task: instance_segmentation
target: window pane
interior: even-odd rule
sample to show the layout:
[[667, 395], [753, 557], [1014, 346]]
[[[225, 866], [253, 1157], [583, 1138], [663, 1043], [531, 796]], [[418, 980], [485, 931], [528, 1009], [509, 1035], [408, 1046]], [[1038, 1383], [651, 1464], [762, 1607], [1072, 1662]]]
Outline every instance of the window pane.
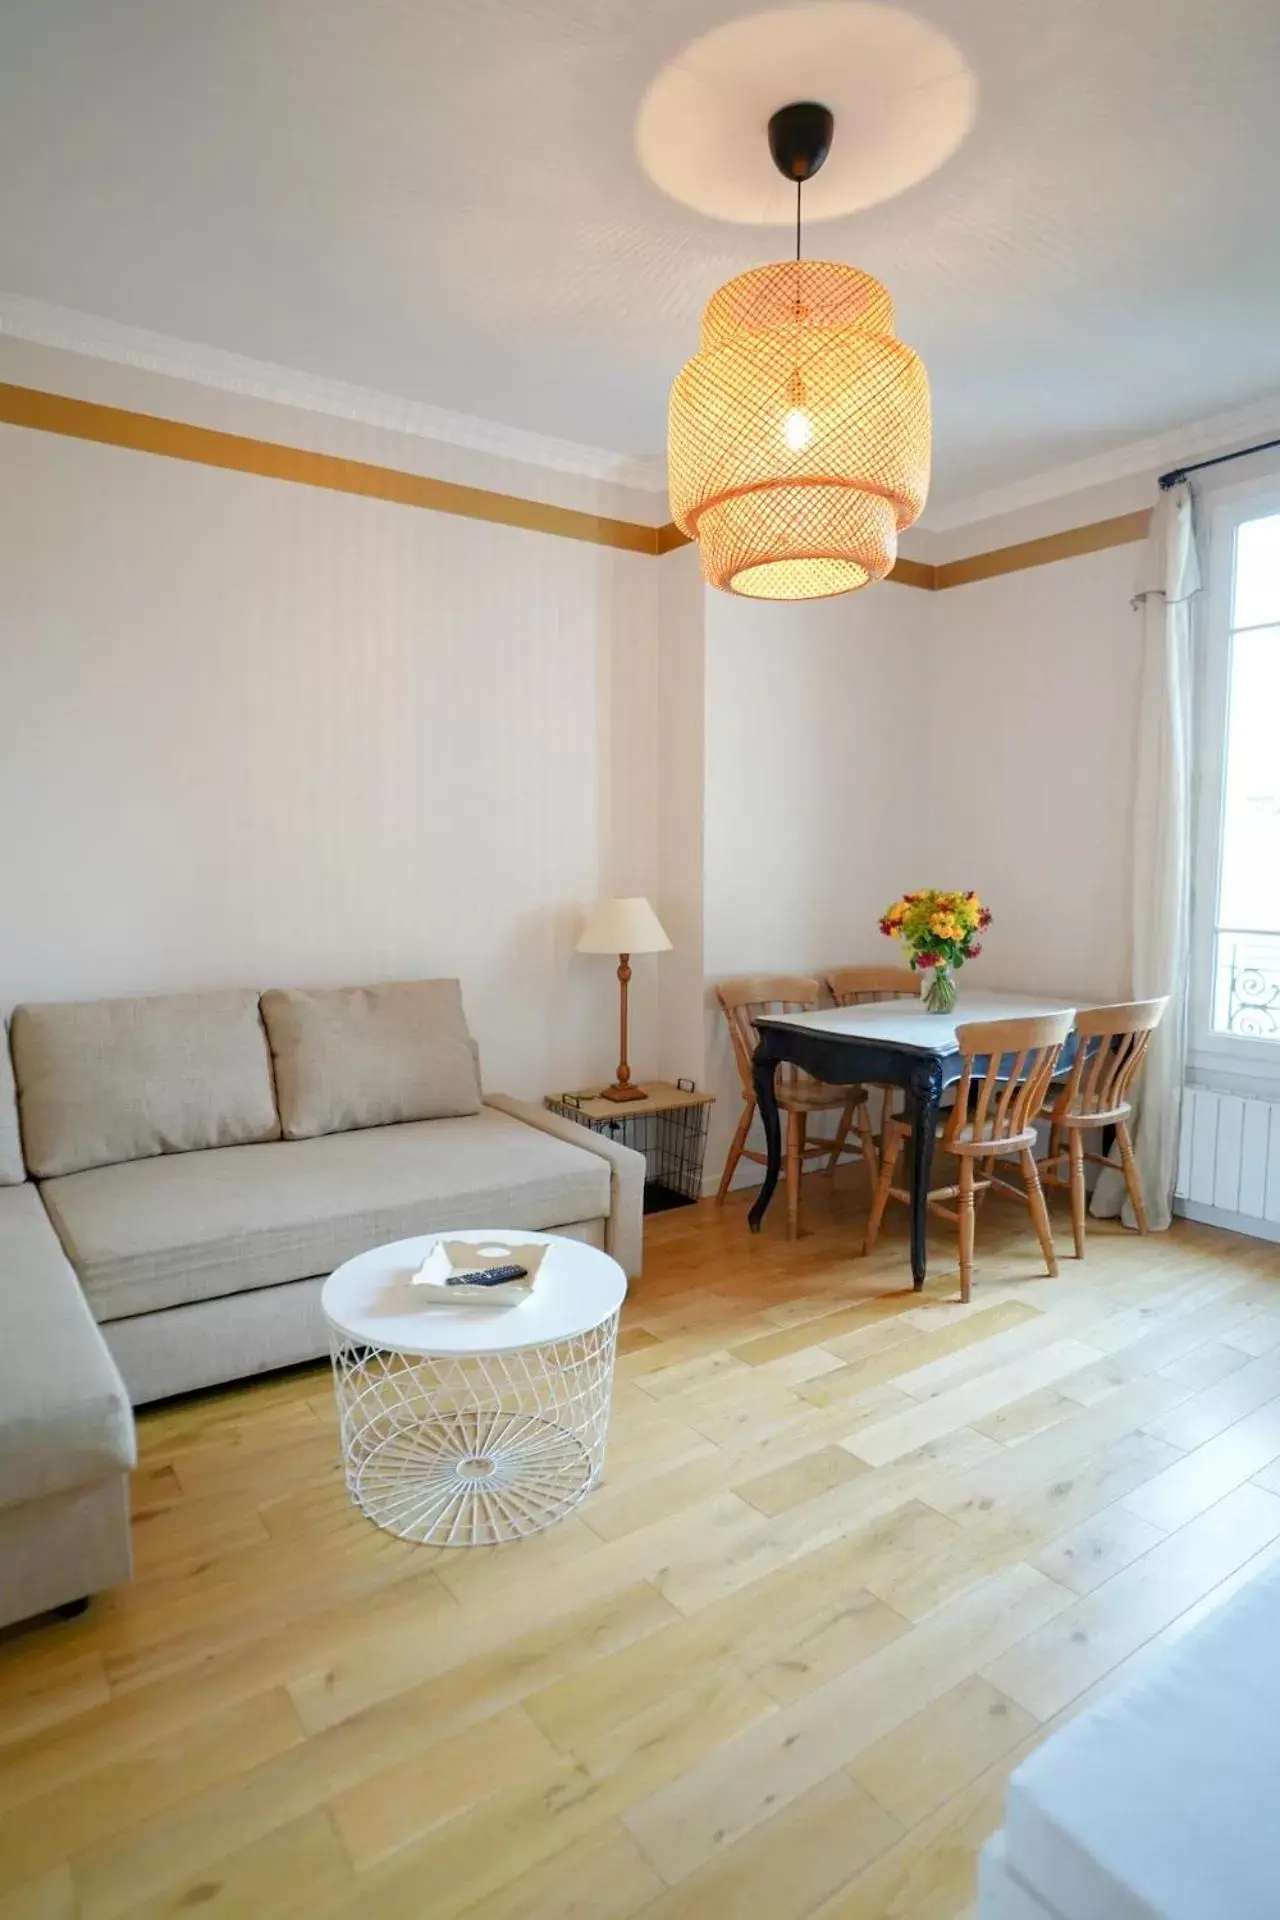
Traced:
[[1280, 621], [1280, 513], [1242, 523], [1237, 532], [1232, 627], [1256, 626]]
[[[1280, 1040], [1280, 727], [1280, 624], [1236, 632], [1232, 640], [1228, 706], [1220, 885], [1212, 1021], [1216, 1031]], [[1255, 522], [1241, 529], [1241, 536], [1258, 526], [1280, 528], [1280, 515], [1272, 521]], [[1280, 542], [1274, 549], [1280, 578]]]
[[1280, 932], [1280, 625], [1239, 632], [1233, 637], [1229, 688], [1219, 926], [1247, 931]]

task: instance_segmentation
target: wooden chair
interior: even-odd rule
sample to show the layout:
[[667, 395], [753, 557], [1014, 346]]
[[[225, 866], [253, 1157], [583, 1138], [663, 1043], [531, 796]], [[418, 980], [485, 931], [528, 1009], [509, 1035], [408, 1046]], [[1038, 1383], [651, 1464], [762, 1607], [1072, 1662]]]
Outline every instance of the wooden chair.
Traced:
[[[964, 1068], [952, 1110], [939, 1122], [937, 1148], [958, 1160], [957, 1183], [929, 1190], [928, 1205], [958, 1225], [961, 1297], [966, 1303], [971, 1296], [976, 1198], [993, 1188], [1027, 1201], [1050, 1276], [1058, 1272], [1045, 1200], [1034, 1153], [1035, 1124], [1049, 1088], [1063, 1044], [1072, 1027], [1072, 1012], [1048, 1016], [962, 1024], [956, 1031]], [[889, 1120], [879, 1180], [868, 1223], [864, 1252], [874, 1249], [888, 1199], [908, 1200], [910, 1196], [892, 1184], [897, 1161], [911, 1129], [905, 1119]], [[996, 1159], [1019, 1159], [1024, 1183], [1021, 1190], [993, 1173]], [[956, 1200], [955, 1212], [941, 1203]]]
[[865, 1004], [897, 998], [919, 999], [919, 976], [908, 966], [852, 965], [831, 969], [824, 975], [823, 983], [835, 1004], [841, 1006]]
[[[835, 1087], [819, 1081], [788, 1062], [777, 1067], [775, 1083], [778, 1104], [787, 1117], [785, 1150], [788, 1238], [796, 1238], [799, 1228], [800, 1178], [806, 1158], [827, 1156], [826, 1174], [832, 1173], [856, 1121], [862, 1159], [866, 1162], [873, 1187], [878, 1175], [878, 1162], [868, 1114], [865, 1088], [859, 1085]], [[762, 1014], [811, 1011], [820, 1003], [820, 984], [814, 977], [781, 975], [740, 977], [719, 983], [715, 991], [727, 1022], [741, 1082], [743, 1110], [728, 1153], [717, 1195], [717, 1204], [722, 1203], [741, 1157], [763, 1165], [767, 1156], [745, 1145], [757, 1107], [751, 1068], [758, 1036], [754, 1021]], [[834, 1137], [809, 1137], [808, 1117], [825, 1111], [839, 1114]]]
[[[863, 1005], [894, 999], [919, 999], [919, 977], [910, 967], [889, 965], [851, 965], [828, 970], [823, 977], [823, 983], [834, 1004], [841, 1006]], [[884, 1128], [891, 1114], [894, 1097], [899, 1089], [882, 1083], [868, 1082], [868, 1089], [878, 1091], [882, 1096], [880, 1153], [884, 1151]]]
[[1140, 1176], [1134, 1159], [1129, 1120], [1132, 1110], [1129, 1092], [1144, 1060], [1151, 1036], [1168, 1006], [1168, 997], [1081, 1011], [1075, 1021], [1079, 1045], [1070, 1073], [1060, 1092], [1051, 1097], [1041, 1116], [1050, 1122], [1049, 1153], [1039, 1164], [1043, 1184], [1069, 1190], [1075, 1257], [1084, 1256], [1086, 1210], [1085, 1163], [1108, 1165], [1105, 1156], [1084, 1150], [1084, 1133], [1090, 1130], [1114, 1125], [1125, 1183], [1140, 1233], [1148, 1233], [1148, 1222]]

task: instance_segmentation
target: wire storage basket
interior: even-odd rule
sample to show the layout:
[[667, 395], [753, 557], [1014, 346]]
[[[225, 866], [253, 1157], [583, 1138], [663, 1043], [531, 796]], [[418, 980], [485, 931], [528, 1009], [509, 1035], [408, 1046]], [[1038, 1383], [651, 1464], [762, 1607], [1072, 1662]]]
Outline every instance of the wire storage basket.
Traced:
[[700, 1198], [710, 1108], [715, 1096], [698, 1093], [692, 1081], [682, 1080], [673, 1085], [650, 1086], [643, 1100], [623, 1107], [581, 1092], [547, 1096], [546, 1105], [552, 1111], [641, 1152], [646, 1162], [645, 1213], [653, 1213], [688, 1204]]

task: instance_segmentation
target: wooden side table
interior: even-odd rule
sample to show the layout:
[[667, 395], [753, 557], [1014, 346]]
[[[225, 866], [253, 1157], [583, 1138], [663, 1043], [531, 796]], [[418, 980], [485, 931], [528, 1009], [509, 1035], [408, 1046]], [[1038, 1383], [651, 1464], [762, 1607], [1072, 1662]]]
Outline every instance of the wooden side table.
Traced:
[[648, 1082], [644, 1098], [622, 1105], [599, 1096], [599, 1090], [548, 1094], [544, 1104], [552, 1111], [640, 1151], [646, 1159], [645, 1214], [690, 1204], [700, 1197], [709, 1112], [715, 1096], [697, 1091], [691, 1080], [672, 1083]]

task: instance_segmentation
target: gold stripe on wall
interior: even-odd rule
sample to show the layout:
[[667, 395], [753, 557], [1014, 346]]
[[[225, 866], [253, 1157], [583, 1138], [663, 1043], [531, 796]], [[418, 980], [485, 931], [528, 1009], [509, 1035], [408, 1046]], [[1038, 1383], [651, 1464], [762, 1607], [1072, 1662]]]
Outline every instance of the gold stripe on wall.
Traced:
[[889, 582], [926, 590], [935, 590], [935, 569], [931, 564], [918, 561], [899, 555], [892, 570], [886, 577]]
[[[12, 384], [0, 383], [0, 423], [8, 424], [200, 464], [568, 538], [656, 557], [690, 544], [674, 523], [654, 527], [331, 455], [211, 429]], [[888, 578], [902, 586], [939, 591], [1145, 539], [1151, 510], [1143, 510], [937, 565], [900, 557]]]
[[[939, 591], [1140, 541], [1146, 538], [1151, 509], [1142, 510], [950, 562], [934, 564], [899, 556], [886, 581], [928, 591]], [[658, 530], [658, 553], [667, 553], [687, 543], [687, 539], [673, 523]]]
[[660, 529], [591, 513], [193, 425], [0, 382], [0, 422], [195, 463], [573, 539], [652, 556], [659, 551]]
[[933, 569], [935, 590], [943, 590], [1144, 540], [1147, 535], [1151, 509], [1141, 510], [938, 565]]

